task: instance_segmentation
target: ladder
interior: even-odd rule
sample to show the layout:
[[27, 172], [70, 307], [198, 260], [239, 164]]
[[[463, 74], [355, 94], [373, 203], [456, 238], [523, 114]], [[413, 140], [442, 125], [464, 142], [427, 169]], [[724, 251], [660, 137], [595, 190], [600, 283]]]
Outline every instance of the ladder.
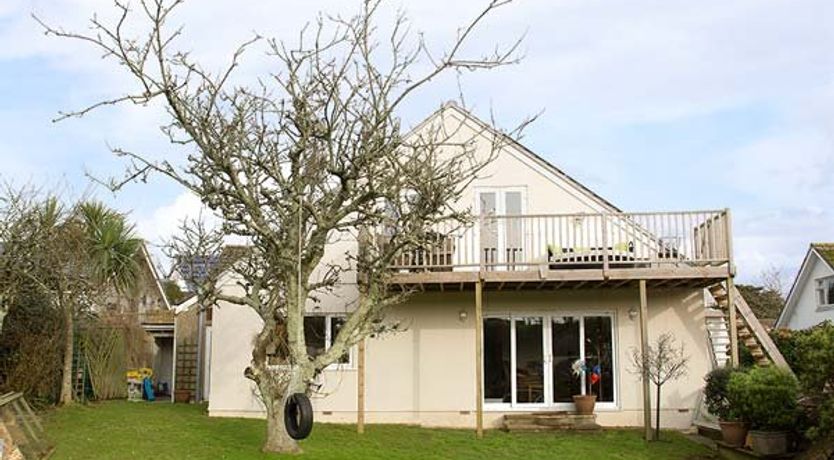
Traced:
[[[766, 366], [772, 364], [792, 372], [783, 356], [769, 335], [743, 297], [738, 289], [733, 286], [733, 306], [736, 310], [738, 340], [743, 343], [750, 352], [757, 365]], [[724, 315], [726, 322], [729, 315], [728, 291], [725, 283], [718, 283], [710, 286], [707, 290], [715, 300], [719, 309]]]
[[80, 349], [81, 347], [80, 341], [76, 341], [73, 351], [72, 385], [73, 389], [73, 400], [79, 402], [86, 402], [88, 377], [87, 374], [87, 366], [83, 350]]

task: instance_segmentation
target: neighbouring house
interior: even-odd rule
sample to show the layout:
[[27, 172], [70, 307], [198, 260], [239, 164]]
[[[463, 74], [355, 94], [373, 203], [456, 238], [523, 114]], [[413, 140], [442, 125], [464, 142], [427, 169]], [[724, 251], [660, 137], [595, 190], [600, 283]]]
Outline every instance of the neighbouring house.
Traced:
[[145, 340], [146, 345], [144, 355], [148, 360], [141, 364], [153, 369], [154, 374], [153, 378], [157, 392], [167, 396], [171, 390], [173, 381], [174, 333], [174, 313], [168, 300], [161, 283], [161, 279], [146, 246], [143, 242], [138, 256], [140, 260], [141, 274], [138, 289], [130, 296], [116, 296], [109, 310], [116, 311], [129, 321], [139, 325], [146, 335]]
[[[368, 423], [404, 423], [431, 426], [498, 428], [507, 424], [513, 414], [541, 414], [575, 410], [571, 396], [594, 392], [598, 396], [596, 421], [603, 426], [642, 426], [647, 395], [631, 363], [632, 351], [641, 348], [641, 333], [651, 340], [670, 331], [690, 354], [689, 377], [664, 386], [662, 406], [665, 427], [690, 428], [699, 409], [704, 374], [737, 355], [737, 334], [760, 341], [763, 358], [784, 362], [731, 283], [734, 274], [730, 211], [625, 212], [520, 144], [509, 140], [454, 206], [473, 209], [480, 218], [428, 249], [405, 254], [392, 266], [391, 289], [414, 289], [418, 292], [388, 314], [406, 330], [370, 339], [322, 373], [313, 401], [317, 421], [355, 423], [360, 413]], [[259, 417], [264, 413], [254, 385], [243, 376], [250, 359], [253, 335], [261, 328], [260, 320], [250, 308], [219, 302], [211, 314], [209, 415]], [[357, 293], [354, 272], [345, 272], [338, 291], [310, 302], [304, 328], [308, 350], [326, 350], [337, 333]], [[496, 130], [451, 102], [417, 126], [410, 135], [439, 128], [455, 135], [452, 143], [475, 143], [477, 155], [486, 156]], [[349, 235], [334, 235], [324, 257], [343, 258], [346, 252], [357, 250], [357, 240]], [[580, 358], [599, 370], [597, 376], [573, 375], [572, 364]], [[230, 268], [221, 278], [223, 288], [235, 292], [235, 272]], [[651, 187], [650, 177], [635, 177], [634, 186]]]
[[174, 312], [161, 283], [161, 278], [144, 243], [141, 252], [141, 256], [144, 261], [142, 278], [144, 285], [137, 300], [136, 310], [140, 326], [151, 337], [150, 350], [150, 364], [154, 374], [154, 381], [157, 393], [163, 396], [170, 394], [173, 387], [174, 367]]
[[809, 247], [796, 278], [792, 286], [783, 309], [776, 323], [776, 327], [796, 330], [809, 328], [827, 320], [834, 320], [834, 243], [812, 243]]
[[[102, 317], [113, 327], [120, 329], [123, 333], [127, 352], [126, 361], [121, 368], [151, 368], [153, 372], [153, 381], [156, 393], [165, 396], [171, 393], [174, 373], [174, 313], [161, 283], [161, 279], [144, 242], [143, 242], [137, 255], [137, 262], [140, 269], [137, 286], [127, 292], [117, 292], [112, 289], [104, 297], [105, 301], [94, 309], [93, 313]], [[82, 400], [85, 396], [85, 372], [76, 372], [75, 392], [78, 398]]]

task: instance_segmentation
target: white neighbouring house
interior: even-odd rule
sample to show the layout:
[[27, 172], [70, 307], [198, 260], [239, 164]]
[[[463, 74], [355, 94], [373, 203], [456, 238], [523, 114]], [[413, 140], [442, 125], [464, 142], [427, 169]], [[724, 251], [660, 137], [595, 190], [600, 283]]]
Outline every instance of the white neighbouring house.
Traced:
[[834, 321], [834, 243], [812, 243], [809, 247], [798, 274], [787, 298], [786, 303], [776, 323], [776, 327], [798, 330], [810, 328], [827, 320]]
[[[357, 346], [344, 361], [324, 371], [313, 400], [317, 421], [355, 423], [360, 410], [368, 423], [404, 423], [430, 426], [475, 427], [479, 416], [487, 428], [500, 428], [507, 414], [573, 410], [572, 395], [592, 392], [598, 395], [597, 422], [605, 426], [639, 426], [643, 424], [644, 396], [641, 377], [633, 372], [631, 352], [641, 347], [641, 329], [649, 340], [670, 331], [691, 355], [688, 377], [666, 385], [663, 396], [663, 423], [670, 428], [688, 428], [698, 412], [704, 375], [715, 366], [716, 354], [726, 353], [729, 345], [712, 346], [707, 322], [716, 312], [705, 305], [711, 291], [721, 298], [722, 284], [734, 274], [728, 210], [625, 213], [517, 142], [508, 142], [466, 191], [457, 206], [473, 209], [480, 219], [427, 250], [405, 254], [392, 268], [391, 289], [416, 289], [417, 293], [388, 313], [406, 327], [405, 331], [366, 340], [364, 368], [360, 368]], [[220, 302], [212, 311], [209, 415], [259, 417], [264, 415], [254, 384], [243, 376], [251, 357], [252, 338], [262, 325], [251, 309]], [[313, 352], [327, 348], [356, 296], [355, 273], [346, 273], [337, 293], [309, 303], [305, 326], [307, 346]], [[495, 130], [455, 104], [446, 104], [411, 132], [441, 126], [464, 142], [472, 142], [486, 153]], [[334, 235], [324, 257], [336, 260], [357, 249], [356, 237]], [[591, 367], [599, 365], [599, 380], [572, 374], [571, 365], [583, 356]], [[229, 291], [236, 289], [233, 271], [222, 276]], [[634, 183], [649, 187], [649, 177], [635, 179]], [[741, 312], [744, 321], [758, 322]], [[648, 302], [641, 304], [641, 290]]]

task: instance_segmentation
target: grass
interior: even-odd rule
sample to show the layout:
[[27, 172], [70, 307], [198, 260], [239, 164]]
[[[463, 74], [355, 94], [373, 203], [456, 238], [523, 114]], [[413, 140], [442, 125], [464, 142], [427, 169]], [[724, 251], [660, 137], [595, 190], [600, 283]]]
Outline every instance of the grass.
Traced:
[[[674, 432], [664, 433], [665, 440], [648, 444], [641, 439], [638, 430], [609, 430], [597, 433], [509, 433], [488, 431], [483, 440], [475, 440], [472, 430], [447, 430], [388, 425], [369, 425], [364, 436], [356, 434], [354, 425], [317, 424], [310, 438], [302, 442], [303, 459], [446, 459], [547, 458], [574, 459], [698, 459], [711, 458], [711, 451]], [[182, 459], [275, 459], [281, 456], [264, 454], [259, 450], [264, 437], [264, 422], [260, 420], [208, 418], [203, 406], [117, 402], [108, 402], [94, 405], [71, 407], [48, 413], [44, 419], [48, 435], [57, 447], [53, 459], [118, 459], [141, 458]]]

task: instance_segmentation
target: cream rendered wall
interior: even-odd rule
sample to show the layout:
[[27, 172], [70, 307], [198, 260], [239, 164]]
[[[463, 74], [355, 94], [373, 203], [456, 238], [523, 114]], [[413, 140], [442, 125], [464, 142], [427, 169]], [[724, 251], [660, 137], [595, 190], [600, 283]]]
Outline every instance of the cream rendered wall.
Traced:
[[788, 320], [785, 324], [787, 328], [797, 330], [809, 328], [826, 320], [834, 320], [834, 309], [828, 308], [818, 309], [816, 288], [818, 279], [834, 275], [834, 271], [816, 255], [812, 253], [808, 262], [807, 272], [797, 286], [797, 298], [792, 306]]
[[[470, 208], [475, 205], [476, 189], [484, 187], [522, 187], [525, 191], [525, 213], [530, 214], [586, 212], [601, 211], [605, 206], [571, 183], [557, 176], [521, 150], [521, 146], [511, 143], [502, 143], [500, 152], [496, 158], [478, 173], [478, 178], [466, 189], [457, 205], [458, 208]], [[494, 139], [482, 126], [456, 107], [447, 105], [444, 110], [414, 130], [419, 133], [442, 126], [442, 131], [451, 137], [451, 143], [473, 143], [477, 161], [485, 161], [491, 153]]]
[[[390, 318], [401, 321], [407, 330], [369, 340], [367, 348], [366, 381], [366, 420], [370, 423], [406, 423], [430, 426], [470, 427], [474, 425], [475, 391], [473, 296], [472, 291], [460, 293], [436, 293], [419, 295], [393, 311]], [[615, 336], [618, 402], [616, 408], [597, 410], [599, 423], [609, 426], [637, 426], [642, 424], [642, 395], [639, 377], [632, 373], [631, 352], [639, 343], [638, 323], [629, 318], [629, 310], [638, 306], [637, 289], [612, 290], [485, 292], [485, 314], [522, 314], [526, 312], [610, 312], [615, 314]], [[670, 331], [685, 347], [690, 359], [688, 377], [664, 387], [662, 420], [665, 427], [685, 428], [691, 425], [704, 376], [711, 368], [705, 324], [703, 297], [699, 290], [649, 291], [649, 339]], [[256, 323], [237, 307], [223, 306], [215, 316], [215, 339], [213, 353], [221, 354], [222, 365], [212, 364], [212, 395], [209, 411], [212, 416], [263, 416], [252, 386], [241, 374], [248, 363], [249, 345]], [[317, 421], [325, 422], [356, 422], [357, 369], [326, 370], [322, 378], [323, 386], [313, 398]], [[486, 411], [487, 426], [498, 427], [505, 411]], [[465, 321], [460, 320], [460, 311], [468, 313]]]

